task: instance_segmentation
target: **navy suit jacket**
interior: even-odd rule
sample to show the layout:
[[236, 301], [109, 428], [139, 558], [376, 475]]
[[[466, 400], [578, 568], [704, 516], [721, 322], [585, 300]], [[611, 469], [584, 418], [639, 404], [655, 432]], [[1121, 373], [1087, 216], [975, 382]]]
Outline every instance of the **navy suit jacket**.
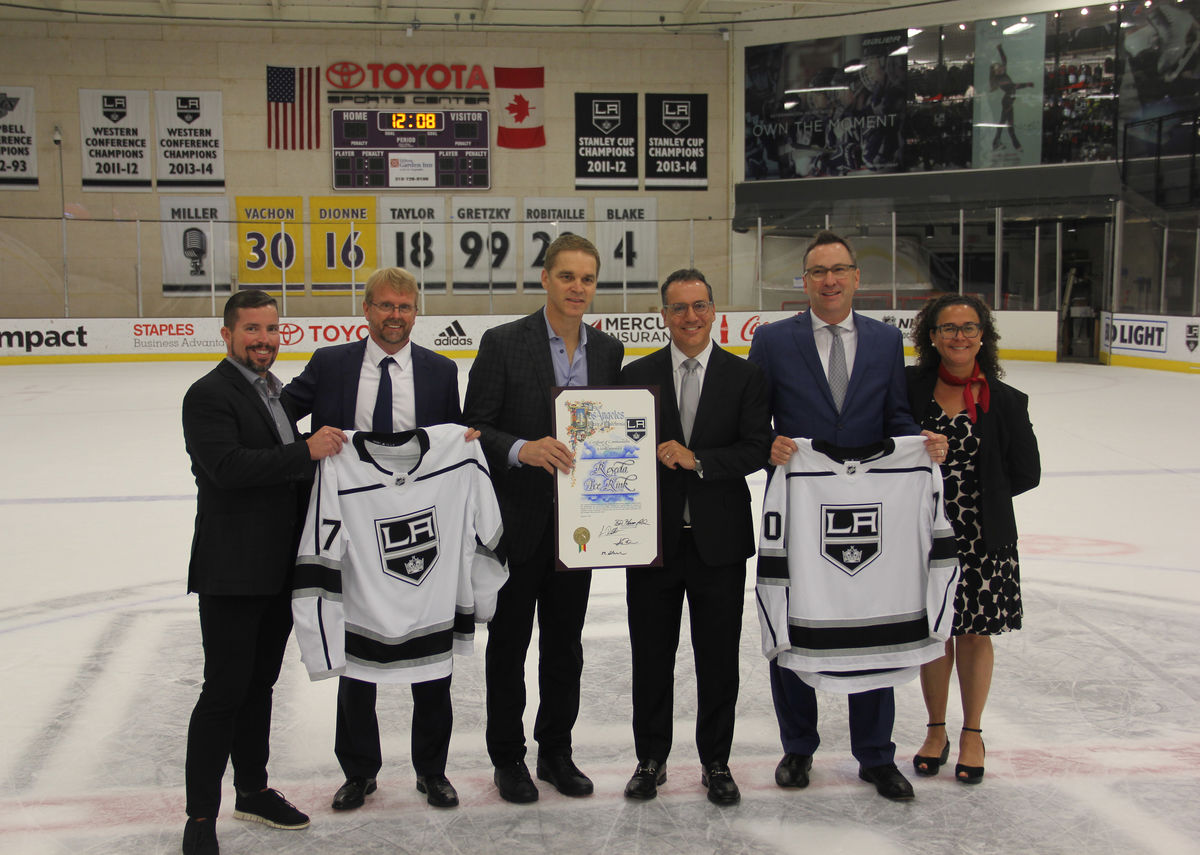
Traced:
[[[188, 591], [212, 595], [274, 595], [289, 587], [301, 530], [302, 517], [315, 467], [303, 438], [283, 444], [274, 420], [259, 394], [234, 365], [225, 360], [191, 386], [183, 399], [182, 418], [185, 443], [198, 489], [196, 521], [189, 565]], [[283, 407], [295, 425], [296, 413], [286, 400]]]
[[668, 561], [676, 555], [682, 534], [684, 501], [688, 500], [693, 536], [701, 559], [710, 566], [738, 564], [755, 553], [750, 497], [745, 476], [762, 468], [769, 455], [771, 437], [765, 384], [760, 369], [714, 344], [705, 372], [690, 442], [685, 443], [675, 390], [669, 345], [624, 367], [620, 380], [622, 384], [659, 386], [659, 443], [674, 440], [685, 445], [701, 460], [704, 478], [689, 470], [658, 465], [663, 549]]
[[[479, 352], [471, 369], [464, 409], [465, 423], [481, 432], [480, 440], [489, 464], [503, 519], [507, 552], [512, 563], [522, 563], [531, 556], [548, 532], [554, 496], [554, 479], [540, 466], [508, 466], [508, 452], [517, 439], [536, 440], [553, 434], [552, 390], [556, 384], [544, 312], [541, 308], [527, 316], [487, 330], [480, 341]], [[624, 352], [620, 340], [589, 326], [587, 348], [588, 384], [616, 386]]]
[[[353, 429], [359, 381], [367, 339], [323, 348], [316, 350], [302, 373], [285, 387], [284, 394], [291, 401], [299, 417], [312, 413], [311, 430], [315, 431], [327, 425], [346, 430]], [[416, 426], [423, 427], [445, 423], [462, 423], [458, 389], [458, 370], [453, 360], [410, 342], [415, 399]]]
[[896, 328], [854, 313], [857, 340], [855, 357], [841, 414], [836, 411], [827, 378], [817, 352], [810, 310], [795, 316], [758, 327], [752, 342], [749, 359], [763, 370], [767, 383], [771, 413], [777, 435], [818, 439], [843, 447], [867, 446], [886, 437], [919, 434], [920, 430], [909, 412], [901, 332]]

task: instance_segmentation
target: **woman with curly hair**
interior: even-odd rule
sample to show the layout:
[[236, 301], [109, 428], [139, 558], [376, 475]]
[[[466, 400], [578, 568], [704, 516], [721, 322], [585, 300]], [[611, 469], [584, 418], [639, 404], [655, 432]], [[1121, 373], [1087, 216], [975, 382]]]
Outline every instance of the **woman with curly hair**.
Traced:
[[929, 717], [926, 739], [913, 761], [917, 775], [935, 775], [949, 757], [946, 716], [951, 674], [957, 665], [963, 712], [956, 777], [961, 782], [975, 784], [983, 779], [985, 751], [980, 724], [993, 673], [992, 635], [1022, 627], [1016, 525], [1011, 498], [1038, 485], [1041, 459], [1028, 413], [1028, 396], [1000, 381], [1003, 372], [996, 357], [998, 339], [991, 310], [974, 296], [947, 294], [930, 301], [919, 314], [912, 335], [918, 363], [907, 370], [910, 409], [919, 426], [948, 436], [949, 452], [942, 466], [946, 514], [955, 532], [962, 574], [955, 600], [956, 618], [945, 656], [921, 667], [921, 685]]

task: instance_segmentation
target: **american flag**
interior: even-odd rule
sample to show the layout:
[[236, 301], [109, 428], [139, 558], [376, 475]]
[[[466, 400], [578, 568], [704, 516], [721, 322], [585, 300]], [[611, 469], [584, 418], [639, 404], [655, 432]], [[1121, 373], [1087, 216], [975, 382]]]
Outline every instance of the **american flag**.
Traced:
[[304, 67], [300, 68], [267, 66], [267, 77], [268, 147], [274, 149], [315, 149], [320, 147], [320, 114], [318, 108], [320, 93], [320, 67]]

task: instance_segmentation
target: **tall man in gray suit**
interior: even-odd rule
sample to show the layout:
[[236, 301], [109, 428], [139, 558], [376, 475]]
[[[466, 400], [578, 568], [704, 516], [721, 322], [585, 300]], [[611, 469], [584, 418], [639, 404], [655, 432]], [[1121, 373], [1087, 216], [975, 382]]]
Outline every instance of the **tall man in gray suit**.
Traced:
[[658, 471], [664, 565], [627, 570], [627, 602], [633, 666], [633, 726], [638, 765], [624, 792], [629, 799], [651, 799], [666, 779], [666, 761], [672, 745], [673, 684], [683, 602], [687, 597], [697, 683], [696, 742], [709, 801], [722, 805], [737, 803], [741, 795], [728, 767], [739, 687], [739, 648], [746, 579], [746, 561], [754, 552], [751, 500], [745, 477], [763, 467], [771, 441], [765, 381], [758, 367], [724, 350], [710, 340], [715, 315], [711, 288], [699, 270], [683, 269], [670, 274], [662, 287], [663, 316], [672, 337], [669, 345], [628, 365], [620, 374], [623, 384], [659, 386]]
[[539, 622], [539, 705], [533, 736], [538, 743], [537, 776], [568, 796], [591, 795], [594, 784], [573, 763], [571, 733], [578, 714], [583, 657], [581, 636], [590, 586], [590, 570], [556, 571], [553, 505], [555, 472], [569, 472], [575, 462], [568, 446], [553, 437], [552, 387], [617, 384], [624, 348], [618, 340], [583, 323], [582, 318], [595, 295], [600, 259], [596, 248], [581, 235], [563, 234], [547, 248], [541, 279], [546, 295], [545, 307], [526, 317], [488, 330], [483, 336], [469, 379], [464, 408], [465, 423], [479, 430], [502, 512], [511, 577], [500, 592], [495, 616], [490, 623], [486, 657], [487, 711], [486, 739], [499, 794], [509, 802], [528, 803], [539, 797], [524, 760], [526, 746], [522, 718], [526, 701], [524, 667], [536, 608]]
[[[313, 431], [327, 425], [344, 429], [391, 432], [461, 421], [457, 367], [451, 360], [409, 341], [419, 308], [418, 281], [409, 271], [395, 267], [377, 269], [366, 282], [362, 306], [369, 332], [367, 339], [317, 350], [301, 374], [284, 389], [299, 418], [311, 413]], [[377, 790], [376, 776], [382, 765], [379, 726], [376, 711], [377, 684], [340, 676], [334, 750], [346, 779], [332, 800], [334, 810], [351, 810], [362, 806], [366, 797]], [[411, 684], [413, 701], [411, 751], [417, 787], [434, 807], [457, 807], [458, 795], [445, 774], [452, 729], [451, 677]]]

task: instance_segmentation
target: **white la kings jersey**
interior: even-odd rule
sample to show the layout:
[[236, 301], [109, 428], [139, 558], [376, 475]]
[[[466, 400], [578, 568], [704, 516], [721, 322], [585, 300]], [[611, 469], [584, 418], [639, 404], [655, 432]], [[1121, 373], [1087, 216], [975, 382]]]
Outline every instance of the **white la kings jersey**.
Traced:
[[766, 491], [759, 552], [756, 591], [764, 655], [797, 672], [807, 684], [830, 691], [857, 692], [899, 684], [916, 677], [919, 665], [942, 656], [954, 619], [954, 596], [959, 577], [955, 538], [944, 516], [940, 468], [931, 465], [921, 435], [886, 440], [858, 460], [848, 459], [847, 450], [806, 439], [795, 439], [798, 449], [786, 465], [775, 468]]
[[348, 432], [349, 441], [339, 454], [322, 460], [312, 492], [299, 551], [293, 587], [293, 617], [302, 659], [313, 681], [341, 674], [370, 682], [418, 683], [451, 674], [453, 655], [473, 652], [474, 621], [485, 622], [493, 616], [498, 592], [508, 576], [505, 560], [498, 552], [503, 524], [480, 444], [464, 441], [465, 427], [441, 425], [396, 434]]

